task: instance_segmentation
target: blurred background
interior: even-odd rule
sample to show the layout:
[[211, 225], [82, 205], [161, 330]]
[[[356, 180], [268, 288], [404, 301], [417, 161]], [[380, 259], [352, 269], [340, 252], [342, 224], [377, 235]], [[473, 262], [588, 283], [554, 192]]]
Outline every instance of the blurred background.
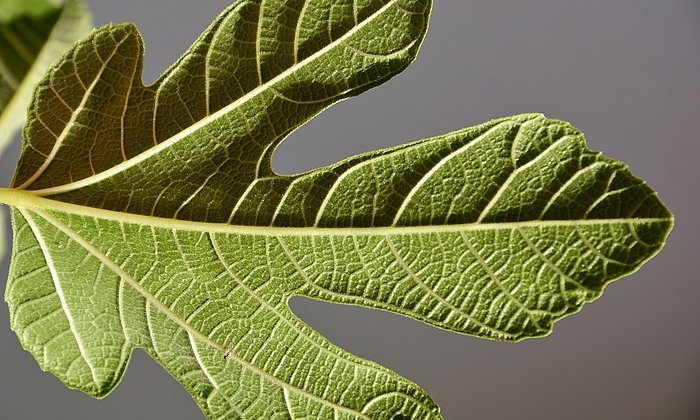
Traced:
[[[540, 112], [572, 122], [585, 133], [591, 148], [628, 163], [634, 173], [655, 188], [676, 217], [676, 225], [664, 250], [638, 272], [610, 286], [602, 297], [577, 314], [558, 323], [550, 337], [513, 344], [487, 341], [438, 330], [402, 317], [364, 309], [296, 299], [291, 302], [295, 313], [340, 347], [384, 365], [420, 384], [441, 405], [445, 419], [700, 419], [700, 279], [697, 261], [700, 222], [700, 2], [696, 0], [437, 0], [429, 33], [417, 62], [404, 73], [378, 88], [331, 108], [292, 135], [279, 149], [273, 161], [277, 172], [293, 173], [328, 164], [353, 154], [447, 132], [494, 118], [524, 112]], [[141, 351], [135, 352], [122, 384], [102, 402], [65, 388], [56, 378], [41, 371], [10, 330], [6, 305], [1, 305], [0, 320], [0, 417], [4, 419], [202, 419], [201, 412], [181, 386]], [[133, 20], [140, 28], [146, 43], [144, 82], [150, 83], [183, 52], [231, 0], [88, 0], [96, 25]], [[19, 136], [0, 161], [0, 175], [5, 185], [9, 182], [19, 151]]]

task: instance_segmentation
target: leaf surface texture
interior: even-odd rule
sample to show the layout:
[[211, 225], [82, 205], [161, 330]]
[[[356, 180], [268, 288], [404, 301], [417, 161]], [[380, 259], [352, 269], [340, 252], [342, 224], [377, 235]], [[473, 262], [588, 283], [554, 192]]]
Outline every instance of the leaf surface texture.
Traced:
[[[272, 172], [270, 161], [276, 147], [293, 130], [330, 105], [390, 79], [414, 60], [427, 28], [431, 3], [427, 0], [327, 1], [241, 1], [232, 5], [154, 85], [144, 86], [140, 81], [143, 47], [140, 35], [132, 25], [109, 25], [74, 46], [38, 87], [29, 115], [23, 151], [12, 190], [2, 192], [13, 207], [15, 242], [7, 293], [13, 328], [41, 365], [72, 387], [99, 397], [108, 394], [121, 378], [133, 348], [143, 348], [185, 386], [209, 418], [441, 418], [437, 406], [419, 386], [378, 365], [337, 348], [294, 316], [286, 303], [293, 295], [393, 311], [444, 329], [494, 339], [513, 341], [549, 334], [553, 323], [598, 297], [607, 283], [634, 271], [661, 248], [673, 219], [653, 190], [632, 175], [625, 165], [589, 150], [581, 133], [569, 124], [534, 113], [504, 118], [441, 136], [357, 156], [300, 175], [282, 176]], [[64, 90], [50, 89], [60, 79]]]

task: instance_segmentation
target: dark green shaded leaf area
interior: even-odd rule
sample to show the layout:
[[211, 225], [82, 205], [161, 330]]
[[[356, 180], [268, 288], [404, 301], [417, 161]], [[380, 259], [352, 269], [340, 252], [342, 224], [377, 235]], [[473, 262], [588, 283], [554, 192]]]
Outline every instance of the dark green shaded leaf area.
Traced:
[[441, 419], [436, 403], [417, 385], [385, 368], [341, 350], [298, 319], [288, 307], [289, 298], [297, 296], [392, 311], [450, 331], [509, 342], [549, 334], [554, 322], [600, 296], [606, 283], [633, 272], [661, 249], [673, 219], [653, 190], [632, 175], [625, 165], [589, 150], [581, 133], [569, 124], [534, 113], [494, 120], [478, 126], [392, 148], [355, 156], [333, 165], [293, 176], [276, 175], [270, 165], [275, 148], [290, 132], [332, 104], [388, 80], [413, 61], [427, 29], [430, 0], [351, 1], [309, 0], [263, 0], [237, 2], [223, 13], [180, 60], [150, 87], [141, 83], [143, 40], [132, 25], [111, 25], [99, 29], [71, 49], [38, 86], [28, 116], [22, 152], [12, 188], [0, 194], [13, 208], [14, 250], [6, 298], [10, 306], [12, 327], [40, 365], [71, 387], [101, 398], [120, 381], [133, 348], [143, 348], [185, 386], [208, 418]]

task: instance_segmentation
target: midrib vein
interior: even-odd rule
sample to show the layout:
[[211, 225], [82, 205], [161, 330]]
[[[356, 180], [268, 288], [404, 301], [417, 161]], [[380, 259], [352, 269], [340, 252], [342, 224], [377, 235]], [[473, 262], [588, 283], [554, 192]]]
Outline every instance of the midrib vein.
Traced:
[[135, 224], [184, 231], [277, 237], [300, 236], [348, 236], [352, 235], [363, 236], [394, 236], [422, 234], [456, 233], [470, 231], [480, 231], [531, 228], [595, 226], [634, 223], [640, 224], [657, 223], [674, 223], [674, 217], [640, 218], [619, 218], [568, 220], [537, 220], [517, 222], [489, 223], [478, 222], [448, 225], [360, 227], [334, 228], [249, 226], [218, 223], [188, 221], [126, 213], [95, 208], [48, 199], [27, 190], [0, 188], [0, 202], [14, 207], [30, 209], [36, 211], [44, 210], [78, 216], [96, 218], [120, 223]]
[[392, 0], [340, 37], [315, 53], [284, 71], [277, 76], [252, 90], [235, 101], [216, 112], [206, 117], [166, 140], [134, 157], [98, 174], [73, 182], [58, 186], [35, 190], [33, 191], [40, 195], [52, 195], [67, 192], [100, 182], [135, 166], [169, 148], [178, 142], [223, 117], [233, 110], [254, 99], [258, 96], [268, 91], [271, 86], [275, 86], [300, 69], [312, 63], [317, 59], [344, 42], [383, 14], [388, 9], [395, 5], [399, 0]]

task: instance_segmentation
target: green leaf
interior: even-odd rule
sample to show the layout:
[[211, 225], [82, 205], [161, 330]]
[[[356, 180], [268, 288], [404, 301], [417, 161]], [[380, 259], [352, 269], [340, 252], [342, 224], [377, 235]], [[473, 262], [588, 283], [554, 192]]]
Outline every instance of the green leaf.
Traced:
[[60, 1], [44, 0], [3, 0], [3, 2], [0, 6], [0, 22], [7, 22], [22, 16], [28, 16], [39, 17], [57, 8], [57, 4]]
[[24, 121], [34, 87], [41, 79], [46, 71], [72, 43], [86, 34], [90, 30], [91, 21], [89, 13], [81, 0], [68, 0], [60, 7], [53, 6], [51, 2], [22, 0], [22, 2], [9, 1], [0, 5], [0, 151], [6, 147], [17, 129]]
[[13, 207], [14, 247], [7, 292], [12, 328], [41, 365], [69, 386], [101, 398], [119, 383], [134, 347], [143, 348], [183, 384], [209, 418], [441, 418], [437, 406], [420, 387], [382, 367], [337, 348], [294, 316], [287, 304], [292, 295], [393, 311], [444, 329], [487, 338], [512, 341], [549, 334], [553, 323], [598, 297], [607, 283], [634, 271], [661, 249], [673, 219], [656, 194], [622, 164], [589, 150], [580, 132], [567, 123], [533, 114], [505, 118], [438, 137], [357, 156], [328, 167], [292, 176], [279, 176], [271, 170], [271, 155], [285, 136], [326, 107], [389, 79], [411, 63], [426, 32], [430, 0], [349, 1], [243, 0], [226, 10], [173, 67], [151, 87], [140, 84], [143, 42], [133, 25], [109, 25], [74, 47], [36, 89], [13, 189], [0, 191], [0, 199]]

